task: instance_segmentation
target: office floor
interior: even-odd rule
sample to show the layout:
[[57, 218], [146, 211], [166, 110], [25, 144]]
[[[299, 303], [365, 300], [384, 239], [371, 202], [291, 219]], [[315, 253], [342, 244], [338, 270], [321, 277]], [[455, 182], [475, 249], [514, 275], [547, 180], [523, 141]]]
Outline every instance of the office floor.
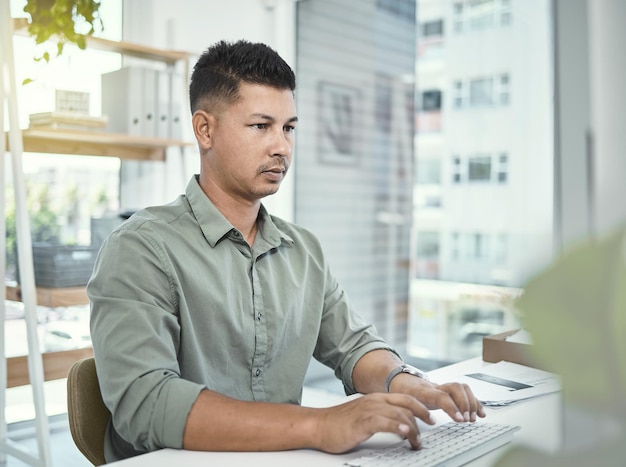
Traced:
[[[65, 379], [45, 383], [45, 398], [49, 415], [50, 441], [53, 467], [90, 467], [91, 465], [75, 446], [70, 434], [66, 411], [65, 398]], [[7, 419], [9, 423], [7, 432], [10, 439], [18, 443], [36, 456], [37, 450], [37, 442], [35, 429], [32, 420], [33, 416], [30, 390], [28, 386], [21, 388], [12, 388], [7, 391]], [[342, 384], [331, 375], [308, 381], [303, 394], [303, 405], [314, 406], [323, 406], [331, 404], [344, 396]], [[442, 364], [430, 361], [409, 359], [408, 362], [426, 371], [436, 368]], [[0, 463], [0, 467], [25, 467], [29, 465], [14, 457], [8, 456], [5, 464]]]

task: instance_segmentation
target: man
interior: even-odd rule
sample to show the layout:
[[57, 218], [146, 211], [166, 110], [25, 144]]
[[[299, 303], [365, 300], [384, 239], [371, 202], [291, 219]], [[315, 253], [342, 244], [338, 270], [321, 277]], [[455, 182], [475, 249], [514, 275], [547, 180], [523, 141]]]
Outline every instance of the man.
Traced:
[[[309, 231], [267, 214], [260, 199], [277, 191], [291, 164], [297, 118], [294, 95], [295, 77], [289, 66], [268, 46], [241, 41], [234, 43], [221, 42], [206, 50], [193, 69], [190, 88], [192, 123], [201, 158], [200, 174], [192, 178], [184, 194], [171, 204], [141, 210], [111, 234], [102, 247], [88, 290], [92, 306], [92, 339], [103, 397], [113, 416], [105, 441], [106, 456], [109, 461], [164, 447], [200, 450], [253, 451], [313, 448], [332, 453], [347, 451], [377, 432], [390, 432], [408, 438], [414, 448], [421, 447], [415, 416], [431, 424], [429, 408], [443, 408], [456, 422], [473, 421], [485, 412], [468, 387], [456, 383], [436, 385], [410, 373], [398, 356], [352, 308], [348, 298], [330, 272], [318, 240]], [[299, 406], [304, 378], [312, 356], [335, 370], [348, 394], [361, 393], [365, 395], [333, 408], [316, 409]]]

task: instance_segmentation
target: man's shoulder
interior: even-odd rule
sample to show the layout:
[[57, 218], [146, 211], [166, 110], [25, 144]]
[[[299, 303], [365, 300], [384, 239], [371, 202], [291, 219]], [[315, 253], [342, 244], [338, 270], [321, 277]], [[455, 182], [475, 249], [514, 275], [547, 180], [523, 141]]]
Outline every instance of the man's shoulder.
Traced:
[[169, 225], [173, 225], [178, 223], [190, 213], [189, 208], [184, 196], [180, 197], [168, 204], [151, 206], [136, 211], [123, 223], [116, 229], [119, 231], [148, 231], [154, 229], [161, 229]]

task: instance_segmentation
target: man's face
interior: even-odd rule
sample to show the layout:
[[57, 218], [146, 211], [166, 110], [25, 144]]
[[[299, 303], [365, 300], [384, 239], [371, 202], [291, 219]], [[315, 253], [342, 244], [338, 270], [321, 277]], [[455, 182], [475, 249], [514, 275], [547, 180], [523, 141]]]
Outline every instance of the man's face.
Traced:
[[289, 90], [280, 90], [267, 86], [242, 83], [240, 87], [240, 97], [236, 102], [217, 113], [211, 140], [211, 148], [207, 160], [207, 175], [227, 194], [250, 201], [254, 201], [276, 192], [285, 176], [291, 162], [294, 145], [294, 133], [297, 120], [293, 93]]

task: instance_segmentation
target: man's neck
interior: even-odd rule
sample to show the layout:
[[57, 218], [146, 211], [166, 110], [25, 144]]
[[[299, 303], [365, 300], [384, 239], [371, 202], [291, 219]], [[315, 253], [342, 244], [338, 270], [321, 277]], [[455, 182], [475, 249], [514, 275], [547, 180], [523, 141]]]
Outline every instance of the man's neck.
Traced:
[[220, 212], [236, 229], [240, 231], [250, 246], [253, 245], [258, 230], [257, 223], [257, 219], [261, 204], [260, 200], [251, 202], [231, 196], [220, 190], [216, 190], [214, 185], [205, 186], [201, 183], [202, 190]]

